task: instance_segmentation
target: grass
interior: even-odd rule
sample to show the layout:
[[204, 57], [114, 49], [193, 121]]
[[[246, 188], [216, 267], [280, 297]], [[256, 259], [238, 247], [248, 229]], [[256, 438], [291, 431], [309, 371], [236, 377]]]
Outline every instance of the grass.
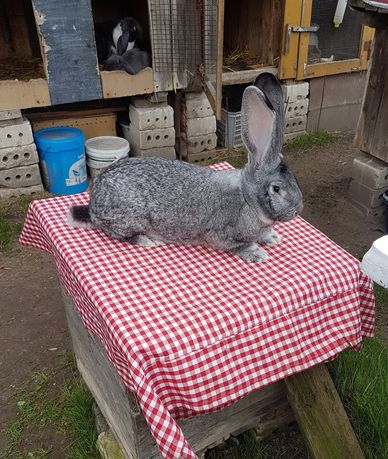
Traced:
[[285, 151], [303, 150], [307, 150], [313, 147], [320, 147], [328, 145], [334, 143], [338, 140], [338, 134], [334, 133], [326, 132], [316, 132], [314, 133], [308, 133], [302, 134], [296, 137], [287, 143], [284, 148]]
[[45, 369], [35, 372], [30, 379], [19, 388], [15, 389], [12, 395], [15, 401], [18, 413], [16, 417], [3, 432], [7, 442], [1, 453], [1, 459], [10, 459], [27, 458], [38, 459], [52, 457], [50, 454], [53, 447], [45, 434], [49, 432], [55, 432], [55, 437], [63, 439], [64, 449], [59, 457], [65, 457], [69, 459], [98, 459], [99, 457], [96, 447], [97, 434], [96, 434], [92, 407], [93, 399], [76, 370], [73, 358], [66, 353], [59, 356], [66, 371], [66, 382], [61, 385], [57, 384], [56, 372]]
[[[350, 350], [343, 352], [329, 367], [332, 377], [365, 455], [367, 459], [388, 458], [388, 349], [378, 336], [366, 341], [361, 352], [357, 353]], [[375, 286], [376, 307], [379, 309], [388, 307], [388, 291], [379, 286]]]
[[19, 234], [22, 228], [22, 224], [19, 222], [14, 222], [8, 219], [4, 211], [0, 209], [0, 252], [6, 253], [10, 253], [12, 251], [13, 245]]

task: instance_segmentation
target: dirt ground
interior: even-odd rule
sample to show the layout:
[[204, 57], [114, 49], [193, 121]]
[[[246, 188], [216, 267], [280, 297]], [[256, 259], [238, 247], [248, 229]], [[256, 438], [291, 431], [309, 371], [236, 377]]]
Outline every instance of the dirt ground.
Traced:
[[[10, 254], [0, 254], [0, 347], [0, 431], [7, 426], [17, 413], [15, 401], [11, 395], [14, 388], [24, 383], [34, 371], [45, 368], [54, 370], [58, 376], [58, 384], [65, 377], [58, 361], [58, 357], [61, 352], [71, 349], [56, 273], [50, 255], [38, 250], [22, 248]], [[375, 239], [382, 235], [382, 226], [371, 225], [351, 206], [347, 194], [350, 181], [352, 159], [358, 151], [352, 147], [352, 136], [342, 134], [335, 143], [320, 147], [312, 147], [305, 151], [288, 151], [284, 157], [298, 177], [305, 201], [303, 216], [309, 221], [356, 257], [360, 259]], [[55, 432], [48, 432], [49, 437], [44, 440], [53, 444], [50, 457], [61, 459], [66, 457], [62, 451], [62, 437], [57, 437]], [[382, 329], [388, 330], [387, 316], [378, 318]], [[283, 458], [292, 457], [305, 457], [301, 451], [299, 455], [293, 451], [292, 456], [282, 455]], [[0, 433], [0, 452], [4, 446], [5, 438]], [[16, 213], [14, 218], [20, 218]]]

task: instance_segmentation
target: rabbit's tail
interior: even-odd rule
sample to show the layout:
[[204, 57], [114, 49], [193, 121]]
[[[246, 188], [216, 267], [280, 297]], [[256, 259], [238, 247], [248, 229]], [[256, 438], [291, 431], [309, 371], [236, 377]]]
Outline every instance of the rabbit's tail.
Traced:
[[75, 206], [72, 206], [69, 213], [67, 217], [67, 221], [69, 225], [73, 227], [88, 228], [92, 226], [91, 221], [89, 209], [89, 205], [79, 205]]

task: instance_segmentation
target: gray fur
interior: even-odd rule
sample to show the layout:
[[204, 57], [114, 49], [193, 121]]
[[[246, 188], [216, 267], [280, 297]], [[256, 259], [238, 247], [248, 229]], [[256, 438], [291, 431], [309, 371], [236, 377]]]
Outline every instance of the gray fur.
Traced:
[[[158, 158], [124, 158], [114, 164], [96, 178], [90, 196], [89, 211], [92, 225], [102, 230], [112, 237], [148, 247], [162, 243], [170, 243], [207, 245], [216, 249], [234, 252], [246, 261], [253, 262], [265, 261], [269, 256], [257, 243], [272, 245], [280, 242], [280, 236], [271, 228], [275, 222], [290, 220], [302, 210], [302, 194], [294, 177], [286, 165], [282, 163], [276, 113], [273, 108], [277, 102], [280, 106], [278, 84], [275, 78], [271, 84], [266, 85], [264, 98], [262, 89], [253, 86], [244, 94], [253, 98], [244, 97], [242, 109], [246, 122], [243, 126], [243, 136], [246, 141], [250, 160], [243, 170], [216, 171], [209, 168]], [[266, 119], [265, 124], [271, 133], [263, 133], [269, 141], [261, 141], [257, 131], [261, 124], [260, 113], [265, 113]]]

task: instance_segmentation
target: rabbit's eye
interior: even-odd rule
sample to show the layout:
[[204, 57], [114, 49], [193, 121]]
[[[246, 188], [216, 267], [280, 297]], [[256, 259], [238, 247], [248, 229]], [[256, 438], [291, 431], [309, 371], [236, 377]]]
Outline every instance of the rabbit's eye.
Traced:
[[135, 25], [132, 29], [133, 32], [136, 32], [136, 28]]
[[273, 190], [275, 193], [279, 193], [280, 191], [280, 187], [276, 185], [273, 186]]

